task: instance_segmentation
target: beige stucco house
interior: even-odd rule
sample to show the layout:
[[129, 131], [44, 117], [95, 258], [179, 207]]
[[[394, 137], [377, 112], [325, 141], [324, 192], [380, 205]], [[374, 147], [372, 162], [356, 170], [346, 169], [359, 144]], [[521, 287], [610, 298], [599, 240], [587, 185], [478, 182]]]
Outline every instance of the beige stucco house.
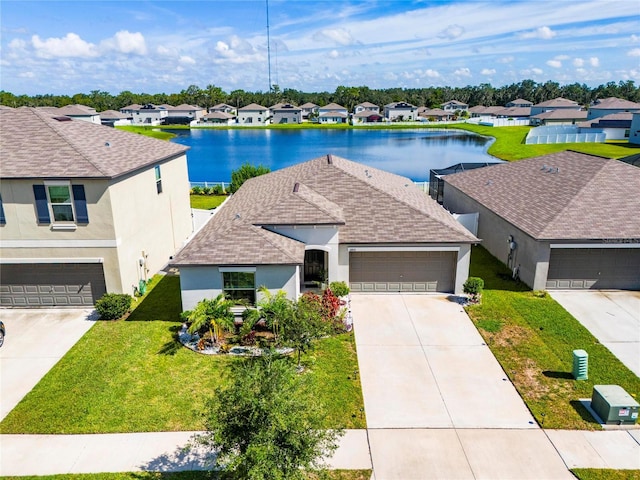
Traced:
[[0, 111], [0, 214], [0, 304], [15, 307], [91, 305], [105, 292], [133, 293], [138, 284], [160, 270], [183, 245], [192, 232], [186, 157], [186, 147], [106, 127], [55, 115], [43, 110], [25, 107]]
[[437, 203], [406, 178], [332, 155], [327, 155], [248, 180], [242, 186], [174, 259], [172, 265], [180, 269], [183, 309], [192, 309], [202, 298], [212, 298], [223, 292], [233, 299], [245, 299], [253, 303], [259, 295], [258, 287], [264, 286], [273, 291], [284, 290], [289, 298], [295, 299], [305, 289], [325, 280], [348, 282], [352, 291], [374, 293], [397, 292], [461, 292], [468, 275], [471, 244], [479, 241]]

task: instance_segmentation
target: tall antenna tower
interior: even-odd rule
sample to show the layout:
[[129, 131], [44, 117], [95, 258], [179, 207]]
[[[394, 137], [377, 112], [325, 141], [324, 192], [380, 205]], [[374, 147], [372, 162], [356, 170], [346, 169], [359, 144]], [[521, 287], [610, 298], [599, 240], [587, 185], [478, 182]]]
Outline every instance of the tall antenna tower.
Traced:
[[266, 14], [267, 26], [266, 24], [267, 30], [267, 41], [268, 63], [268, 70], [269, 94], [272, 90], [271, 69], [271, 62], [270, 41], [269, 18], [269, 4], [268, 0], [266, 0]]

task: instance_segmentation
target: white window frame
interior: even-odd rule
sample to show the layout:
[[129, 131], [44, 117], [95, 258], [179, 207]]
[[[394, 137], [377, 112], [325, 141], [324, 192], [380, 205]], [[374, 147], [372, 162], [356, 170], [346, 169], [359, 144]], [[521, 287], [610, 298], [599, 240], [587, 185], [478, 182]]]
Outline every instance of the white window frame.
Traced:
[[[44, 184], [47, 197], [47, 202], [52, 226], [53, 225], [62, 225], [75, 226], [77, 217], [75, 209], [75, 205], [72, 187], [70, 181], [44, 181]], [[59, 187], [64, 186], [68, 188], [72, 215], [73, 219], [71, 220], [56, 220], [52, 202], [49, 190], [49, 187]], [[65, 203], [63, 204], [54, 204], [57, 205], [68, 205]]]

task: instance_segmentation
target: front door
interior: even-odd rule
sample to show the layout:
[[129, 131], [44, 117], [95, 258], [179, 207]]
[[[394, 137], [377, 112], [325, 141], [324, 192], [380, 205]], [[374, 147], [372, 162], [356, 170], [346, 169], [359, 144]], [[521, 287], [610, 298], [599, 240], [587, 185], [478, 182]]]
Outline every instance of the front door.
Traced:
[[305, 252], [304, 267], [304, 281], [305, 285], [313, 284], [316, 282], [322, 282], [326, 280], [327, 275], [325, 265], [325, 252], [321, 250], [308, 250]]

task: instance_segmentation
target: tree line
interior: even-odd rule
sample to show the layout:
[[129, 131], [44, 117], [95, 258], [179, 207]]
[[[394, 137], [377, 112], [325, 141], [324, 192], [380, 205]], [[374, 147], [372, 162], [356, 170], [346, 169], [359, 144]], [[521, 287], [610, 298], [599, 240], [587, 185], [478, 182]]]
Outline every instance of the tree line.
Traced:
[[267, 107], [283, 101], [299, 105], [309, 102], [322, 106], [335, 102], [351, 111], [358, 103], [369, 102], [382, 106], [393, 102], [404, 101], [414, 105], [435, 108], [450, 100], [457, 100], [471, 105], [502, 106], [517, 98], [528, 100], [534, 104], [560, 97], [568, 98], [586, 107], [597, 99], [616, 97], [640, 103], [640, 88], [631, 80], [605, 83], [594, 88], [578, 83], [564, 85], [551, 81], [540, 83], [530, 80], [523, 81], [500, 87], [494, 87], [487, 83], [473, 86], [457, 87], [396, 88], [372, 89], [366, 86], [351, 87], [339, 85], [334, 92], [307, 92], [286, 88], [282, 89], [275, 84], [270, 92], [251, 92], [239, 89], [226, 93], [219, 87], [211, 84], [203, 88], [193, 85], [177, 93], [134, 93], [130, 91], [123, 91], [116, 95], [99, 90], [71, 95], [17, 95], [0, 90], [0, 104], [11, 107], [30, 106], [42, 106], [61, 107], [71, 104], [81, 104], [94, 108], [98, 111], [117, 110], [131, 104], [168, 104], [176, 106], [182, 104], [197, 105], [207, 109], [219, 103], [225, 103], [238, 108], [254, 102]]

